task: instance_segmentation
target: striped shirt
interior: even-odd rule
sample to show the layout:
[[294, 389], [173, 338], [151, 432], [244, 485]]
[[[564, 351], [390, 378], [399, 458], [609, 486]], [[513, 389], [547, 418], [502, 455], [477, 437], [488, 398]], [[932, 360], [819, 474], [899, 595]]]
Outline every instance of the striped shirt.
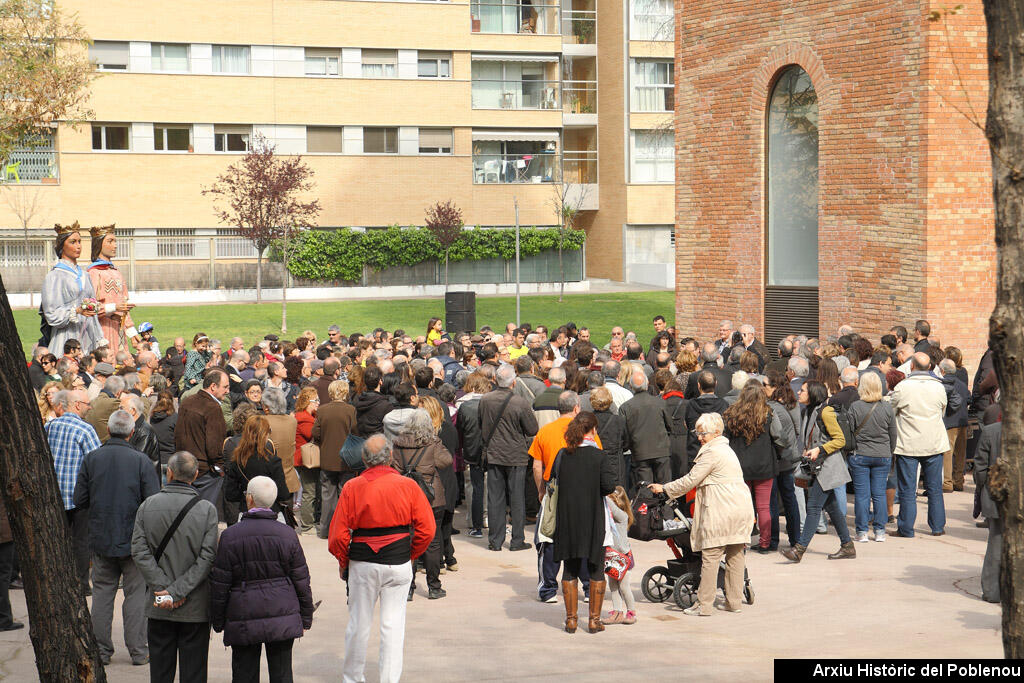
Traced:
[[53, 458], [59, 487], [65, 508], [69, 510], [74, 508], [73, 497], [74, 490], [80, 468], [85, 455], [101, 446], [98, 436], [93, 427], [76, 414], [68, 412], [46, 424], [45, 429]]

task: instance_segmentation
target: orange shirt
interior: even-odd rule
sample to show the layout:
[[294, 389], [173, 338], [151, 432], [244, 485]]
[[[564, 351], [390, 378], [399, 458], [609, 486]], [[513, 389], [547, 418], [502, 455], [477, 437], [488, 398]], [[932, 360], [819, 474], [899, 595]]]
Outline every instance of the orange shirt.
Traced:
[[[544, 465], [544, 480], [546, 481], [550, 478], [553, 465], [558, 452], [566, 447], [565, 432], [573, 417], [572, 415], [565, 415], [540, 428], [535, 437], [529, 450], [529, 454], [533, 459], [541, 461]], [[603, 448], [599, 436], [595, 440], [599, 448]]]

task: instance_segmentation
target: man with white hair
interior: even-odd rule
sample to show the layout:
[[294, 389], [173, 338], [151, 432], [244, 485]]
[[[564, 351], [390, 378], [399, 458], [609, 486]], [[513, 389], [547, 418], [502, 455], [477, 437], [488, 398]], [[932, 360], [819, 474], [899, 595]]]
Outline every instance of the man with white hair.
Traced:
[[857, 368], [852, 366], [848, 366], [841, 371], [840, 376], [841, 389], [830, 397], [828, 405], [833, 406], [837, 412], [841, 409], [849, 408], [851, 404], [859, 399], [858, 387], [859, 381], [859, 372]]
[[135, 421], [127, 411], [117, 409], [108, 420], [109, 439], [106, 444], [86, 455], [79, 471], [74, 491], [75, 509], [85, 510], [89, 519], [88, 530], [88, 543], [92, 553], [92, 582], [94, 591], [91, 610], [92, 622], [102, 661], [107, 665], [114, 653], [111, 630], [115, 597], [119, 581], [123, 581], [124, 601], [122, 607], [125, 645], [134, 665], [146, 665], [149, 661], [145, 613], [146, 583], [131, 557], [131, 540], [136, 514], [141, 503], [160, 489], [159, 479], [150, 459], [129, 444]]
[[742, 370], [735, 371], [731, 378], [731, 390], [722, 398], [726, 403], [731, 406], [737, 401], [742, 390], [750, 378], [749, 374]]
[[504, 364], [495, 371], [496, 389], [483, 395], [478, 404], [483, 456], [487, 464], [489, 534], [488, 549], [499, 552], [506, 538], [506, 504], [510, 510], [512, 535], [509, 550], [514, 551], [529, 549], [531, 545], [525, 542], [525, 480], [530, 459], [528, 450], [538, 430], [538, 425], [531, 404], [513, 391], [516, 381], [515, 368]]
[[733, 323], [728, 320], [724, 320], [719, 324], [718, 336], [714, 343], [720, 356], [724, 356], [727, 351], [731, 346], [731, 340], [733, 332]]
[[435, 517], [430, 504], [416, 482], [399, 474], [391, 465], [393, 452], [383, 434], [373, 434], [363, 443], [362, 459], [366, 468], [360, 475], [345, 484], [330, 526], [328, 550], [338, 559], [341, 578], [348, 582], [348, 624], [345, 637], [345, 652], [342, 680], [346, 683], [363, 682], [368, 638], [374, 619], [375, 604], [380, 601], [380, 630], [379, 681], [397, 683], [402, 674], [406, 603], [413, 576], [412, 561], [424, 553], [434, 536], [436, 529]]
[[799, 394], [799, 390], [807, 379], [810, 367], [807, 359], [800, 356], [795, 356], [789, 359], [787, 375], [790, 380], [790, 385], [795, 395]]
[[670, 435], [672, 425], [668, 405], [661, 397], [648, 394], [648, 379], [642, 369], [633, 369], [630, 381], [634, 396], [620, 406], [619, 413], [625, 420], [624, 450], [628, 448], [632, 453], [633, 480], [634, 486], [641, 481], [651, 483], [665, 483], [671, 480]]
[[134, 449], [147, 455], [153, 463], [159, 464], [160, 445], [156, 435], [147, 420], [146, 407], [142, 398], [134, 394], [125, 393], [120, 396], [120, 409], [130, 413], [134, 423], [134, 431], [128, 439], [129, 443]]
[[837, 334], [837, 337], [840, 337], [852, 335], [855, 331], [851, 325], [847, 324], [844, 324], [839, 327]]
[[763, 374], [765, 366], [769, 357], [768, 350], [761, 341], [756, 338], [755, 327], [749, 324], [743, 324], [740, 329], [742, 337], [742, 344], [745, 349], [754, 353], [758, 356], [759, 368], [758, 372]]
[[943, 418], [951, 448], [943, 453], [943, 492], [963, 491], [966, 453], [966, 439], [968, 419], [968, 406], [971, 394], [965, 383], [956, 376], [957, 367], [953, 360], [946, 358], [938, 364], [947, 398], [947, 406]]
[[95, 430], [101, 442], [105, 442], [109, 436], [107, 429], [107, 421], [112, 413], [120, 407], [120, 396], [128, 389], [127, 384], [123, 376], [115, 375], [108, 378], [104, 384], [98, 396], [92, 401], [87, 420]]

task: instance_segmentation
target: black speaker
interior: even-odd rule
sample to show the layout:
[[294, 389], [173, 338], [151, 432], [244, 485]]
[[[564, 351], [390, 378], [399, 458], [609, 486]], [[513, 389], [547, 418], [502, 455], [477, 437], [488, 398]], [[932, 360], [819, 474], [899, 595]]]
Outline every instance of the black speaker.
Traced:
[[475, 311], [447, 311], [445, 319], [445, 330], [454, 337], [455, 334], [465, 331], [471, 334], [476, 333], [476, 320]]
[[445, 293], [445, 308], [446, 312], [475, 312], [475, 291], [450, 291]]

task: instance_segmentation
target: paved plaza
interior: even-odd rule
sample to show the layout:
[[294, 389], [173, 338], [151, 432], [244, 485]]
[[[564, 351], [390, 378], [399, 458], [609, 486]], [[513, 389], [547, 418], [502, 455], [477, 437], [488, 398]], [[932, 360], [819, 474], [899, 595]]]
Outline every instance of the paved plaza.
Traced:
[[[643, 600], [638, 584], [643, 572], [671, 556], [664, 542], [632, 543], [638, 563], [632, 580], [640, 618], [635, 626], [608, 626], [604, 633], [591, 635], [582, 628], [573, 636], [562, 632], [563, 606], [536, 601], [536, 554], [531, 551], [494, 553], [486, 550], [486, 539], [469, 539], [464, 533], [454, 538], [460, 571], [441, 576], [449, 597], [428, 602], [422, 573], [418, 578], [419, 590], [407, 613], [404, 681], [605, 680], [622, 674], [631, 679], [681, 680], [695, 675], [713, 681], [740, 674], [750, 681], [771, 680], [775, 657], [1002, 657], [999, 606], [981, 602], [979, 578], [987, 531], [976, 528], [970, 516], [973, 486], [964, 493], [947, 494], [947, 535], [936, 538], [926, 534], [924, 498], [919, 498], [918, 536], [912, 539], [890, 538], [884, 543], [857, 544], [858, 558], [851, 561], [827, 561], [825, 555], [838, 547], [834, 530], [827, 536], [817, 535], [800, 565], [790, 565], [779, 555], [747, 554], [748, 569], [756, 594], [755, 604], [734, 615], [716, 611], [712, 618], [688, 617], [671, 603], [651, 604]], [[311, 630], [295, 644], [295, 681], [340, 681], [347, 619], [345, 589], [323, 539], [302, 537], [313, 580], [314, 599], [322, 601]], [[0, 678], [17, 682], [36, 680], [33, 653], [27, 630], [0, 634]], [[147, 667], [133, 667], [122, 644], [119, 605], [114, 624], [115, 656], [107, 670], [109, 681], [130, 683], [148, 681]], [[210, 681], [230, 680], [230, 652], [215, 633], [210, 648]], [[15, 618], [26, 619], [24, 593], [11, 591]], [[374, 635], [366, 672], [368, 681], [376, 680], [376, 639]], [[464, 528], [464, 511], [460, 509], [456, 525]]]

